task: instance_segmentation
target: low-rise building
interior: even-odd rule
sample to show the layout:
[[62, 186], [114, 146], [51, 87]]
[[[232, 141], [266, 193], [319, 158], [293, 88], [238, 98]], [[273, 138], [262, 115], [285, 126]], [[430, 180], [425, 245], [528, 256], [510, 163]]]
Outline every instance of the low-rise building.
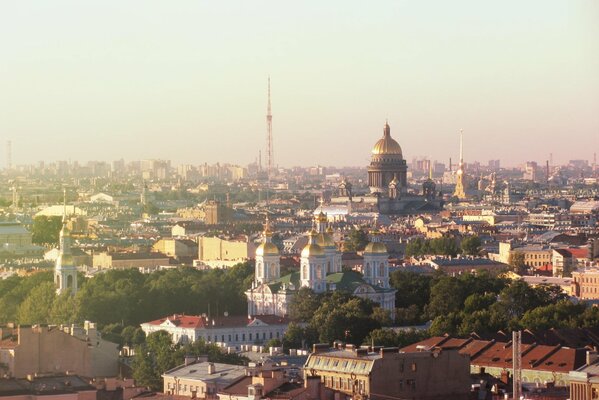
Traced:
[[570, 371], [569, 375], [570, 387], [570, 400], [590, 400], [599, 399], [599, 363], [597, 363], [597, 352], [589, 353], [586, 365], [574, 371]]
[[599, 300], [599, 269], [592, 268], [594, 269], [581, 270], [572, 272], [573, 284], [573, 294], [577, 297], [583, 300]]
[[[522, 345], [522, 382], [540, 385], [550, 383], [555, 386], [564, 387], [569, 385], [569, 372], [585, 365], [587, 349], [562, 346], [561, 344], [540, 344], [536, 342], [530, 343], [523, 341]], [[430, 338], [403, 348], [404, 351], [413, 351], [419, 348], [436, 348], [434, 347], [457, 349], [462, 354], [469, 356], [470, 362], [470, 373], [475, 374], [486, 373], [500, 379], [513, 374], [513, 351], [511, 341], [474, 339], [473, 337], [461, 339], [448, 336]]]
[[476, 273], [482, 271], [486, 271], [495, 274], [499, 274], [509, 269], [509, 265], [483, 257], [459, 257], [455, 258], [447, 257], [436, 257], [424, 261], [424, 263], [429, 265], [436, 270], [440, 270], [449, 275], [454, 276], [466, 273]]
[[213, 363], [205, 361], [179, 366], [166, 372], [161, 376], [163, 377], [164, 393], [176, 396], [185, 396], [190, 398], [209, 399], [217, 399], [217, 393], [226, 387], [246, 376], [246, 367], [242, 366], [218, 363]]
[[355, 348], [355, 346], [338, 344], [336, 348], [329, 348], [328, 344], [315, 345], [304, 367], [306, 378], [318, 376], [326, 387], [346, 395], [357, 396], [362, 398], [386, 400], [393, 398], [432, 399], [436, 398], [453, 399], [468, 399], [470, 390], [470, 365], [468, 356], [459, 353], [457, 349], [439, 348], [418, 349], [408, 352], [400, 351], [396, 348]]
[[162, 266], [170, 264], [170, 259], [166, 254], [155, 252], [110, 252], [106, 251], [104, 252], [93, 254], [93, 268], [100, 269], [115, 269], [138, 268], [149, 268]]
[[32, 245], [32, 234], [18, 222], [0, 222], [0, 252], [23, 256], [38, 255], [42, 253], [43, 247]]
[[198, 237], [198, 258], [201, 263], [213, 267], [228, 267], [255, 257], [256, 246], [247, 237], [235, 239], [226, 239], [218, 237]]
[[10, 398], [10, 400], [40, 400], [44, 399], [53, 400], [96, 400], [97, 396], [97, 389], [79, 376], [70, 374], [68, 375], [34, 376], [32, 374], [25, 379], [0, 379], [0, 398]]
[[141, 324], [142, 330], [148, 335], [153, 332], [163, 330], [171, 334], [174, 343], [188, 343], [201, 339], [207, 342], [218, 343], [224, 346], [238, 348], [242, 345], [263, 344], [273, 339], [282, 339], [289, 325], [289, 319], [273, 315], [260, 315], [249, 318], [245, 316], [227, 316], [211, 318], [200, 316], [189, 316], [176, 314], [171, 316]]
[[0, 375], [5, 375], [16, 378], [24, 378], [31, 374], [64, 373], [68, 371], [86, 377], [107, 377], [116, 376], [118, 372], [118, 345], [102, 339], [94, 323], [86, 322], [83, 327], [73, 326], [64, 327], [58, 326], [35, 326], [30, 327], [20, 326], [15, 328], [7, 327], [0, 328]]
[[198, 254], [198, 243], [190, 239], [168, 238], [164, 238], [157, 241], [152, 247], [153, 252], [161, 253], [179, 260], [192, 260], [197, 258]]

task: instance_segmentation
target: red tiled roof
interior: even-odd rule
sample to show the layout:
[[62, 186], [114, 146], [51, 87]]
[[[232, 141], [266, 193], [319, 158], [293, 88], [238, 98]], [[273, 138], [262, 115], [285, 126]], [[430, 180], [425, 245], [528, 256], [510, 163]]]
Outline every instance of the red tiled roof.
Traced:
[[587, 248], [568, 248], [568, 250], [572, 255], [574, 257], [578, 259], [584, 258], [588, 258], [589, 256], [589, 252]]
[[286, 318], [273, 315], [261, 315], [253, 316], [251, 320], [244, 316], [231, 316], [210, 318], [199, 316], [192, 316], [175, 314], [164, 318], [148, 322], [147, 323], [151, 325], [162, 325], [167, 319], [178, 327], [189, 328], [204, 328], [208, 329], [213, 327], [217, 328], [226, 327], [239, 327], [246, 326], [255, 320], [259, 320], [268, 325], [288, 324], [289, 320]]

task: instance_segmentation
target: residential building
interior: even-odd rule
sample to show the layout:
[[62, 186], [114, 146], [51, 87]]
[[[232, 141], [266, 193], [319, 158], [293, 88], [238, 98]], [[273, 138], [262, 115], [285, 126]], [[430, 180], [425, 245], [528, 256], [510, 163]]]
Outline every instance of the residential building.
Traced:
[[182, 365], [165, 372], [162, 376], [163, 377], [164, 393], [176, 396], [184, 396], [192, 398], [207, 399], [217, 399], [217, 393], [234, 382], [239, 380], [246, 376], [246, 368], [248, 367], [243, 366], [206, 362], [191, 363]]
[[32, 234], [19, 223], [17, 222], [0, 222], [0, 252], [4, 252], [20, 256], [25, 256], [38, 255], [42, 253], [43, 248], [32, 244]]
[[93, 255], [93, 268], [100, 269], [115, 269], [138, 268], [146, 268], [164, 266], [170, 264], [170, 259], [166, 254], [155, 252], [113, 252], [105, 251]]
[[[553, 385], [563, 387], [569, 385], [569, 371], [577, 369], [585, 364], [587, 349], [578, 347], [568, 347], [561, 344], [542, 344], [542, 336], [538, 336], [533, 340], [522, 340], [522, 382], [543, 385], [549, 382]], [[470, 370], [471, 374], [487, 373], [499, 379], [507, 376], [512, 376], [513, 366], [512, 355], [513, 351], [511, 341], [506, 338], [502, 339], [498, 337], [490, 340], [475, 339], [476, 336], [462, 339], [454, 338], [448, 336], [439, 336], [430, 338], [403, 348], [402, 351], [408, 352], [423, 348], [457, 349], [460, 354], [469, 356], [470, 362]]]
[[213, 267], [229, 267], [254, 257], [255, 249], [255, 245], [246, 237], [234, 239], [228, 239], [217, 237], [208, 237], [204, 236], [198, 238], [198, 259], [200, 263]]
[[457, 349], [426, 348], [408, 352], [400, 351], [396, 348], [357, 348], [351, 345], [338, 344], [334, 349], [327, 344], [314, 345], [313, 350], [305, 364], [304, 371], [306, 377], [318, 376], [326, 387], [347, 395], [376, 400], [386, 400], [390, 398], [431, 399], [468, 399], [470, 390], [470, 376], [469, 357], [459, 353]]
[[210, 318], [201, 316], [189, 316], [176, 314], [164, 318], [140, 324], [143, 331], [148, 335], [153, 332], [164, 330], [171, 335], [174, 343], [187, 343], [201, 339], [207, 342], [218, 343], [228, 347], [233, 347], [239, 349], [241, 345], [263, 344], [273, 339], [282, 339], [288, 327], [289, 319], [274, 315], [244, 316], [227, 316]]
[[44, 399], [53, 400], [96, 400], [97, 396], [97, 389], [82, 378], [76, 375], [63, 375], [37, 376], [30, 375], [25, 379], [0, 379], [0, 398], [10, 398], [10, 400], [40, 400]]
[[164, 238], [157, 241], [152, 247], [153, 252], [161, 253], [179, 260], [192, 260], [197, 258], [198, 254], [198, 243], [189, 239], [168, 238]]
[[570, 389], [570, 400], [592, 400], [599, 399], [599, 364], [597, 361], [597, 352], [589, 352], [587, 355], [587, 363], [582, 367], [569, 373]]
[[63, 373], [68, 371], [86, 377], [105, 377], [116, 376], [118, 372], [118, 345], [102, 339], [94, 323], [86, 322], [83, 327], [73, 326], [41, 326], [35, 325], [30, 327], [20, 326], [15, 328], [7, 327], [0, 328], [0, 375], [6, 375], [16, 378], [24, 378], [31, 374]]
[[583, 300], [599, 300], [599, 269], [594, 268], [592, 269], [588, 269], [572, 272], [573, 283], [574, 289], [573, 288], [574, 295]]

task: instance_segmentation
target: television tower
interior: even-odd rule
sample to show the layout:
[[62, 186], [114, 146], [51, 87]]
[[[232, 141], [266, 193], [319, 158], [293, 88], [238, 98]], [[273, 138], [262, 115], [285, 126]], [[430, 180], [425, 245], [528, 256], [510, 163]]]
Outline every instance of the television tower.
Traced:
[[269, 181], [271, 176], [274, 164], [273, 144], [272, 127], [272, 121], [271, 100], [270, 79], [270, 75], [268, 78], [268, 99], [266, 120], [267, 122], [267, 159], [266, 161]]

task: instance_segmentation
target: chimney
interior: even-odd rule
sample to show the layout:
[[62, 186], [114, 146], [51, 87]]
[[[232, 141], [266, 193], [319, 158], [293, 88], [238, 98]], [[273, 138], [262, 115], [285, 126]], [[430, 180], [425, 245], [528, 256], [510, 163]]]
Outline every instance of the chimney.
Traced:
[[215, 374], [216, 370], [214, 363], [208, 363], [208, 374], [210, 375]]
[[195, 363], [196, 361], [196, 357], [190, 354], [186, 354], [184, 358], [184, 365], [187, 366]]
[[598, 358], [598, 356], [597, 352], [593, 350], [593, 351], [590, 350], [586, 352], [586, 364], [589, 365], [590, 365], [596, 362]]

